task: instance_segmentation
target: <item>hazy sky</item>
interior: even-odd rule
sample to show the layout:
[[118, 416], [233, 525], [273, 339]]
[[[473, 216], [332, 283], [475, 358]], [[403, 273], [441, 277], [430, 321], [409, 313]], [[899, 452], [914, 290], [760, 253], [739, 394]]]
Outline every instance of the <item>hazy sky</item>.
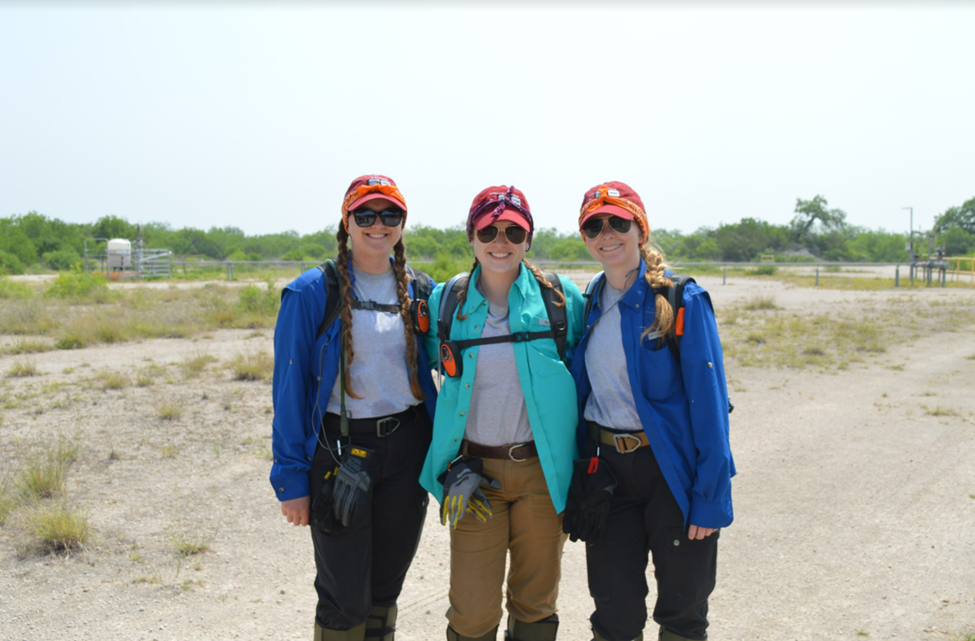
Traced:
[[75, 11], [63, 4], [0, 4], [0, 217], [34, 211], [70, 222], [91, 222], [105, 214], [199, 228], [235, 226], [252, 235], [293, 229], [305, 234], [336, 222], [344, 189], [360, 173], [384, 173], [398, 181], [410, 208], [409, 225], [451, 226], [464, 222], [473, 195], [488, 185], [513, 184], [526, 192], [538, 226], [574, 230], [583, 192], [602, 181], [622, 179], [641, 193], [653, 226], [688, 231], [750, 216], [781, 224], [791, 219], [796, 199], [822, 195], [853, 224], [907, 231], [911, 205], [916, 226], [930, 227], [934, 216], [975, 196], [975, 9], [951, 4], [928, 10], [908, 5], [776, 9], [764, 4], [725, 9], [713, 6], [557, 10], [551, 3], [529, 9], [453, 10], [433, 4], [400, 11], [380, 4], [362, 11], [302, 4], [272, 10], [253, 4], [148, 6], [130, 11], [112, 3]]

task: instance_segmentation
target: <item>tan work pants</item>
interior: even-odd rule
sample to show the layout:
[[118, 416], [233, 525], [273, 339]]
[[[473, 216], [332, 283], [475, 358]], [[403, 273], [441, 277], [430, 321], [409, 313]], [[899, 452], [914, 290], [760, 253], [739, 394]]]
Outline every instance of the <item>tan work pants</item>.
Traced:
[[498, 626], [502, 616], [501, 601], [506, 555], [510, 551], [511, 558], [507, 581], [507, 609], [511, 617], [526, 623], [533, 623], [555, 614], [563, 547], [566, 536], [562, 533], [562, 516], [555, 511], [538, 457], [522, 462], [498, 459], [483, 459], [485, 475], [500, 481], [501, 489], [482, 488], [492, 506], [493, 516], [483, 523], [467, 513], [451, 533], [451, 579], [449, 595], [450, 605], [446, 615], [452, 628], [462, 636], [479, 638]]

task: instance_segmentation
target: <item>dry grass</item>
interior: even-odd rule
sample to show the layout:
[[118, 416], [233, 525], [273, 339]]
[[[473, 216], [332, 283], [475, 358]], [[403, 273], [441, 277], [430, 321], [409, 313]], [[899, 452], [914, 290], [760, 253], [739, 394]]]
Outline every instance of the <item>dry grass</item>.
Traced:
[[101, 380], [102, 390], [119, 390], [127, 387], [130, 383], [129, 378], [123, 373], [118, 371], [104, 370], [99, 373], [97, 377]]
[[940, 406], [934, 408], [930, 408], [926, 406], [922, 406], [927, 415], [941, 417], [953, 417], [958, 416], [957, 410]]
[[27, 502], [64, 495], [68, 468], [77, 458], [80, 447], [77, 440], [62, 438], [48, 442], [36, 444], [30, 448], [24, 457], [24, 462], [15, 482], [21, 500]]
[[188, 535], [184, 530], [180, 520], [172, 529], [170, 533], [170, 539], [177, 556], [186, 557], [202, 553], [210, 550], [210, 543], [209, 538], [201, 535], [197, 536]]
[[227, 366], [231, 371], [235, 380], [246, 380], [250, 381], [259, 380], [266, 380], [270, 379], [273, 373], [273, 357], [263, 350], [258, 352], [249, 354], [237, 353]]
[[180, 365], [184, 378], [188, 379], [192, 378], [196, 378], [200, 376], [206, 368], [209, 363], [218, 362], [217, 358], [207, 353], [200, 353], [184, 360]]
[[0, 482], [0, 525], [4, 525], [8, 518], [15, 508], [17, 504], [17, 499], [12, 489], [5, 479]]
[[782, 309], [775, 301], [774, 297], [768, 296], [757, 296], [747, 301], [743, 306], [744, 309], [749, 311], [764, 310], [778, 310]]
[[44, 553], [55, 552], [65, 552], [73, 550], [82, 549], [91, 537], [91, 530], [86, 511], [69, 509], [59, 502], [32, 505], [26, 512], [25, 522], [36, 546]]
[[174, 401], [163, 401], [156, 406], [157, 415], [160, 419], [172, 421], [178, 420], [182, 416], [183, 408], [182, 404]]
[[33, 339], [21, 338], [9, 345], [2, 351], [5, 353], [15, 355], [46, 352], [54, 349], [54, 345], [49, 341]]
[[178, 454], [178, 450], [177, 446], [173, 445], [168, 445], [162, 448], [161, 454], [161, 458], [166, 459], [175, 458]]
[[34, 362], [29, 359], [14, 361], [10, 368], [8, 370], [6, 375], [10, 378], [19, 378], [35, 376], [40, 374]]

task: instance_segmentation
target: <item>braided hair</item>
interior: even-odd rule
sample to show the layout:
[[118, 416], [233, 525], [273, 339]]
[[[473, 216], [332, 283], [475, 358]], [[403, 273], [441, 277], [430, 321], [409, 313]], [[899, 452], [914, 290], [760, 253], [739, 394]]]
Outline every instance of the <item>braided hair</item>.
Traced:
[[655, 319], [653, 324], [641, 334], [641, 341], [648, 336], [651, 332], [658, 331], [664, 334], [674, 331], [674, 312], [666, 297], [659, 290], [673, 286], [673, 282], [664, 274], [667, 267], [662, 251], [651, 244], [649, 239], [641, 248], [641, 256], [646, 264], [645, 278], [650, 287], [657, 292], [655, 296]]
[[[341, 344], [345, 360], [345, 391], [351, 398], [362, 399], [351, 388], [351, 367], [354, 357], [352, 330], [352, 307], [354, 299], [351, 278], [352, 262], [348, 245], [349, 235], [343, 226], [339, 226], [336, 236], [338, 243], [337, 267], [341, 283], [342, 296], [341, 307], [341, 319], [342, 323]], [[416, 350], [417, 343], [410, 311], [411, 303], [408, 292], [409, 275], [406, 270], [405, 251], [405, 244], [402, 237], [394, 247], [394, 268], [401, 315], [405, 326], [407, 359], [411, 374], [410, 388], [415, 398], [422, 401], [425, 397], [419, 383]]]

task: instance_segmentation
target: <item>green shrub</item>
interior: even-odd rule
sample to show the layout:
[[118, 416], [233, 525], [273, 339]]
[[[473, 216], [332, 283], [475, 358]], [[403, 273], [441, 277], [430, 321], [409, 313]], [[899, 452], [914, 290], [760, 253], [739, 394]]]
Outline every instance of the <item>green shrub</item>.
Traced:
[[81, 548], [89, 540], [91, 532], [87, 514], [81, 511], [70, 510], [58, 503], [52, 504], [37, 504], [28, 512], [26, 520], [28, 527], [36, 541], [44, 552], [63, 552]]
[[0, 274], [0, 299], [29, 299], [33, 297], [34, 291], [28, 284], [11, 280]]
[[81, 261], [81, 257], [72, 249], [59, 249], [44, 254], [44, 260], [50, 268], [60, 271], [65, 271], [70, 269]]
[[57, 298], [83, 298], [98, 292], [108, 292], [108, 280], [103, 276], [85, 273], [79, 265], [75, 265], [69, 270], [61, 271], [50, 287], [45, 292], [45, 296]]
[[23, 274], [25, 269], [24, 263], [19, 258], [13, 254], [4, 250], [0, 249], [0, 274], [11, 274], [16, 275]]
[[227, 366], [232, 372], [235, 380], [265, 380], [270, 379], [273, 373], [273, 357], [265, 351], [260, 351], [256, 353], [248, 354], [237, 353]]
[[253, 284], [249, 284], [239, 290], [238, 294], [239, 300], [239, 308], [243, 313], [247, 313], [270, 316], [276, 315], [280, 300], [280, 293], [274, 286], [273, 282], [269, 279], [265, 283], [266, 287], [264, 290]]

